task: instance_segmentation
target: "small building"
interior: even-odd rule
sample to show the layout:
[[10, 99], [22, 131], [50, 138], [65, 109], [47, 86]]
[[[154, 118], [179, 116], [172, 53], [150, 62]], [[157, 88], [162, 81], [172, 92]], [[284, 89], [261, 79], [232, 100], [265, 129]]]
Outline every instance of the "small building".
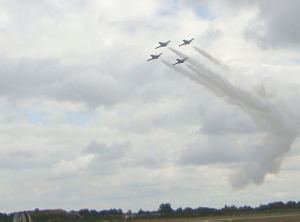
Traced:
[[13, 222], [33, 222], [31, 218], [29, 213], [27, 212], [17, 212], [19, 213], [15, 213], [13, 218]]

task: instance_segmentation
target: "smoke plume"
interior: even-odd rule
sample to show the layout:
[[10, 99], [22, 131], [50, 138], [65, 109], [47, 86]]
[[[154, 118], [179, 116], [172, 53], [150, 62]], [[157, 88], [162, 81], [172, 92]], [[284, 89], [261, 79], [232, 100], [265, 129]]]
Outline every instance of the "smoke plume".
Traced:
[[230, 70], [229, 66], [228, 66], [224, 64], [216, 58], [211, 55], [205, 51], [197, 47], [193, 47], [197, 52], [210, 61], [216, 65], [221, 67], [226, 70]]
[[[234, 188], [242, 188], [250, 183], [258, 184], [262, 183], [267, 175], [277, 173], [284, 156], [289, 150], [298, 134], [296, 127], [289, 111], [281, 104], [280, 106], [273, 101], [265, 97], [259, 97], [257, 94], [234, 85], [215, 71], [210, 70], [207, 66], [194, 59], [189, 57], [186, 61], [186, 66], [175, 66], [163, 60], [162, 62], [177, 72], [200, 84], [220, 98], [224, 99], [227, 103], [238, 107], [250, 116], [252, 119], [265, 133], [261, 148], [255, 159], [246, 163], [233, 173], [230, 178], [231, 183]], [[221, 68], [227, 69], [227, 66], [222, 64], [219, 60], [215, 59], [202, 49], [194, 47], [197, 52]], [[169, 48], [174, 53], [183, 59], [186, 55], [172, 48]]]

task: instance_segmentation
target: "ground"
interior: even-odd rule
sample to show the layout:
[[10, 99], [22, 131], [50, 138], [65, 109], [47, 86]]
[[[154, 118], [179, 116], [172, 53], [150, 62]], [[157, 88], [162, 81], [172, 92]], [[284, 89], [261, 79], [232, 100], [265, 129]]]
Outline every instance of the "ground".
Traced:
[[299, 222], [300, 220], [300, 212], [296, 213], [284, 213], [262, 214], [245, 215], [233, 216], [216, 217], [196, 218], [183, 218], [157, 219], [137, 219], [133, 221], [138, 222], [230, 222], [228, 221], [237, 222]]

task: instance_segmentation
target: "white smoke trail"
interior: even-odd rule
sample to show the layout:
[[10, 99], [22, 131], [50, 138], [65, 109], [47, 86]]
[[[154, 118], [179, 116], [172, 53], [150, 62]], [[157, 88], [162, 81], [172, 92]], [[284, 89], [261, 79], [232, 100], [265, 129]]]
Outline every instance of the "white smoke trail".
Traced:
[[210, 90], [214, 91], [214, 93], [220, 96], [221, 96], [221, 92], [217, 89], [210, 83], [206, 80], [200, 76], [196, 74], [193, 73], [193, 72], [186, 69], [181, 66], [175, 66], [168, 62], [162, 59], [160, 60], [166, 65], [173, 69], [175, 71], [184, 75], [190, 79], [202, 85]]
[[199, 53], [206, 58], [216, 65], [217, 65], [227, 70], [230, 70], [229, 66], [228, 66], [224, 64], [216, 58], [211, 55], [205, 51], [199, 48], [194, 46], [193, 48]]
[[[256, 158], [246, 164], [240, 169], [232, 175], [231, 180], [233, 187], [237, 188], [241, 188], [251, 183], [260, 184], [268, 174], [276, 173], [279, 169], [284, 154], [288, 152], [293, 142], [298, 134], [296, 127], [290, 117], [290, 113], [286, 110], [284, 106], [279, 106], [267, 100], [262, 100], [255, 94], [249, 91], [244, 90], [237, 86], [232, 85], [229, 81], [217, 73], [209, 69], [203, 64], [189, 57], [187, 60], [189, 70], [182, 67], [174, 67], [170, 64], [164, 61], [162, 62], [176, 71], [188, 77], [192, 80], [204, 86], [216, 95], [222, 98], [228, 103], [237, 106], [247, 113], [255, 122], [260, 127], [265, 131], [265, 136], [263, 141], [263, 145]], [[168, 48], [179, 57], [186, 57], [186, 55], [174, 49]], [[201, 55], [204, 55], [197, 50]]]
[[[235, 101], [244, 105], [242, 106], [249, 106], [253, 108], [263, 110], [268, 109], [268, 108], [264, 102], [264, 101], [259, 100], [256, 96], [251, 94], [244, 90], [236, 86], [233, 86], [229, 81], [218, 74], [205, 67], [205, 65], [189, 57], [186, 61], [191, 64], [194, 68], [191, 68], [191, 66], [188, 66], [195, 74], [204, 78], [207, 80], [217, 88], [223, 92], [223, 97], [227, 96], [230, 100], [237, 100]], [[180, 57], [187, 57], [186, 55], [172, 48], [169, 48], [170, 50]], [[244, 101], [245, 98], [248, 101]]]

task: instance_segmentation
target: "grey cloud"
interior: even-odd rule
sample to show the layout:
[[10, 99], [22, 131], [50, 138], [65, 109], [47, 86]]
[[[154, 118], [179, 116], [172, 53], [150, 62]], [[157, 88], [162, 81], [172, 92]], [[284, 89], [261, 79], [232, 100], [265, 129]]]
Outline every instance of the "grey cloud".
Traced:
[[275, 47], [287, 47], [300, 46], [300, 26], [299, 22], [300, 17], [299, 12], [300, 2], [297, 0], [281, 1], [283, 0], [253, 0], [251, 1], [247, 0], [243, 1], [233, 0], [229, 0], [222, 3], [226, 8], [226, 4], [234, 10], [239, 10], [243, 8], [247, 8], [253, 10], [258, 10], [257, 17], [249, 24], [249, 28], [245, 31], [245, 35], [250, 39], [254, 40], [259, 45], [264, 48]]
[[[16, 101], [35, 98], [40, 98], [53, 99], [59, 101], [68, 101], [76, 103], [81, 103], [91, 108], [99, 106], [110, 106], [130, 100], [142, 100], [143, 102], [152, 101], [156, 101], [165, 95], [174, 94], [175, 86], [170, 84], [174, 79], [174, 77], [164, 75], [164, 69], [158, 68], [149, 63], [142, 63], [132, 64], [137, 60], [135, 56], [129, 57], [127, 48], [125, 47], [120, 54], [115, 51], [107, 52], [104, 56], [99, 56], [99, 62], [90, 64], [80, 63], [71, 65], [64, 63], [58, 59], [54, 58], [31, 58], [27, 57], [19, 58], [14, 58], [0, 57], [0, 98]], [[123, 71], [120, 67], [124, 67]]]
[[92, 161], [88, 169], [90, 172], [98, 174], [107, 175], [110, 173], [115, 173], [121, 170], [136, 168], [153, 169], [159, 169], [167, 160], [167, 152], [160, 152], [154, 148], [152, 149], [149, 147], [143, 149], [142, 153], [139, 149], [135, 151], [128, 142], [122, 143], [107, 144], [105, 143], [99, 143], [93, 140], [82, 153], [85, 154], [92, 154], [96, 157]]
[[96, 141], [92, 141], [84, 151], [84, 153], [93, 154], [97, 155], [96, 156], [96, 161], [99, 160], [109, 161], [112, 160], [117, 160], [121, 158], [125, 155], [128, 150], [128, 144], [116, 144], [108, 145], [104, 143], [97, 143]]
[[299, 22], [300, 16], [299, 14], [300, 2], [296, 0], [285, 1], [277, 0], [264, 0], [262, 1], [258, 1], [259, 11], [258, 17], [253, 23], [247, 33], [248, 36], [254, 38], [260, 44], [265, 47], [300, 46], [300, 26]]
[[44, 168], [50, 166], [51, 162], [48, 160], [45, 161], [45, 159], [38, 156], [32, 152], [26, 151], [17, 151], [13, 152], [4, 154], [1, 154], [0, 159], [0, 169], [17, 170], [22, 170], [33, 169]]
[[300, 26], [299, 21], [300, 17], [299, 13], [300, 3], [298, 0], [281, 1], [283, 0], [242, 0], [212, 1], [190, 0], [187, 4], [191, 9], [196, 5], [205, 3], [212, 7], [213, 12], [217, 11], [222, 9], [221, 15], [228, 14], [234, 14], [241, 11], [242, 9], [251, 10], [257, 10], [257, 17], [248, 24], [248, 27], [245, 31], [245, 37], [254, 41], [260, 46], [264, 48], [277, 47], [289, 47], [300, 46]]
[[125, 158], [129, 148], [129, 144], [113, 144], [109, 145], [105, 143], [99, 143], [93, 140], [81, 153], [77, 155], [73, 158], [65, 159], [59, 161], [53, 165], [52, 174], [49, 179], [63, 179], [67, 176], [72, 177], [76, 177], [83, 174], [107, 176], [116, 172], [121, 169], [122, 164], [122, 160]]
[[213, 103], [211, 102], [209, 107], [205, 111], [202, 115], [202, 121], [200, 131], [205, 134], [214, 135], [233, 134], [248, 134], [255, 133], [259, 130], [255, 124], [251, 121], [250, 117], [243, 113], [241, 111], [234, 107], [226, 105], [222, 102], [218, 100], [217, 102]]
[[255, 148], [256, 144], [246, 139], [241, 139], [241, 135], [236, 136], [232, 135], [230, 136], [224, 136], [220, 138], [211, 137], [207, 137], [206, 141], [204, 141], [189, 145], [188, 147], [181, 152], [179, 159], [179, 164], [188, 165], [194, 165], [227, 164], [232, 164], [251, 161], [254, 156], [255, 152]]
[[88, 67], [85, 65], [75, 65], [71, 66], [65, 65], [54, 59], [33, 59], [29, 58], [13, 59], [2, 58], [0, 60], [0, 78], [0, 97], [16, 101], [24, 99], [39, 98], [44, 98], [82, 103], [93, 108], [100, 105], [112, 105], [130, 97], [133, 92], [132, 90], [125, 88], [130, 84], [122, 81], [125, 79], [116, 77], [96, 67]]

